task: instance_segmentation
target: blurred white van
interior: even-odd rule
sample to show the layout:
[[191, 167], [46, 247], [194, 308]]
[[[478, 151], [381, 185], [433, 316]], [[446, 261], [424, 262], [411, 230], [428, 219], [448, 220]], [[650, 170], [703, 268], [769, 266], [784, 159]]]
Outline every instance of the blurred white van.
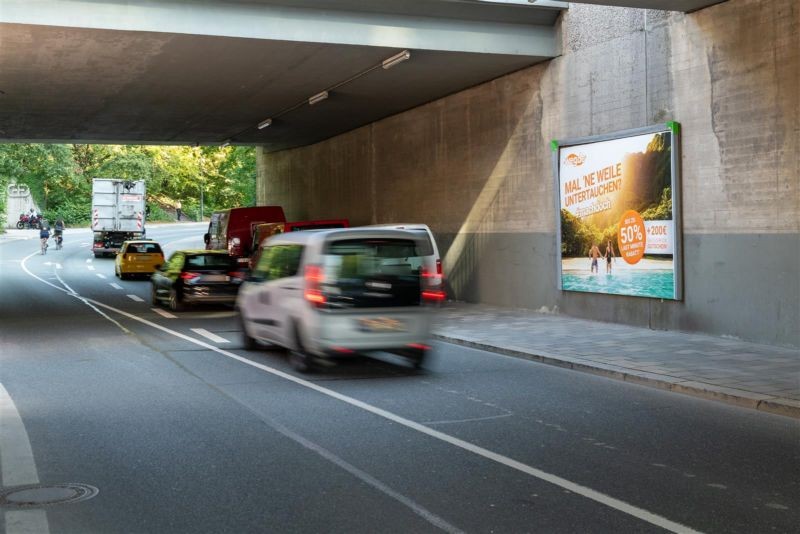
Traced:
[[302, 373], [311, 370], [318, 359], [378, 351], [389, 351], [406, 357], [417, 367], [421, 366], [429, 349], [430, 323], [430, 304], [438, 301], [439, 293], [430, 290], [427, 273], [430, 246], [419, 233], [385, 228], [363, 227], [277, 234], [262, 242], [249, 277], [239, 291], [236, 306], [240, 314], [245, 348], [252, 349], [261, 341], [289, 348], [291, 364]]

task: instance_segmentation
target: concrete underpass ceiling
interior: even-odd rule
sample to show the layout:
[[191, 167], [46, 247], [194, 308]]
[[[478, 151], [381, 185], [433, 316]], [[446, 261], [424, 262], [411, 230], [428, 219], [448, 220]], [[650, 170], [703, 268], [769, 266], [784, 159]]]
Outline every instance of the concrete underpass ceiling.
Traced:
[[[85, 142], [151, 144], [259, 144], [272, 151], [311, 144], [554, 57], [557, 52], [555, 21], [567, 4], [550, 0], [504, 4], [471, 0], [243, 0], [162, 0], [155, 2], [124, 0], [0, 0], [0, 142]], [[389, 70], [378, 68], [332, 91], [328, 99], [313, 106], [303, 105], [275, 119], [271, 126], [259, 131], [256, 124], [376, 65], [404, 49], [411, 49], [411, 58]], [[658, 7], [662, 0], [609, 0], [598, 3]], [[716, 2], [709, 0], [669, 0], [693, 8]]]
[[[0, 15], [0, 142], [90, 142], [144, 144], [220, 144], [230, 139], [233, 144], [260, 144], [273, 151], [310, 144], [551, 58], [556, 50], [553, 24], [564, 5], [553, 1], [545, 8], [526, 6], [496, 7], [463, 2], [413, 0], [434, 10], [423, 18], [403, 14], [371, 14], [379, 4], [395, 5], [385, 1], [340, 0], [341, 14], [284, 7], [278, 0], [195, 2], [191, 13], [179, 2], [132, 6], [120, 0], [98, 0], [94, 3], [44, 0], [38, 4], [53, 8], [32, 14], [24, 1], [4, 0]], [[313, 106], [303, 105], [275, 120], [269, 128], [258, 130], [257, 123], [380, 63], [407, 48], [412, 58], [390, 69], [379, 68], [330, 92], [329, 99]], [[262, 9], [270, 9], [264, 20], [270, 22], [274, 14], [292, 22], [308, 13], [308, 24], [266, 26], [252, 17]], [[230, 7], [240, 15], [226, 28], [223, 16], [215, 27], [214, 10]], [[447, 32], [477, 36], [463, 49], [446, 40]], [[316, 31], [337, 25], [357, 30], [353, 34]], [[76, 9], [61, 22], [58, 8], [68, 3]], [[143, 22], [142, 14], [129, 9], [163, 10]], [[444, 17], [456, 7], [460, 18], [454, 22]], [[379, 34], [371, 20], [381, 20], [387, 29]], [[371, 7], [354, 17], [352, 10], [360, 4]], [[320, 0], [300, 0], [301, 4], [318, 5]], [[199, 18], [197, 5], [209, 12]], [[506, 28], [507, 40], [499, 35]]]

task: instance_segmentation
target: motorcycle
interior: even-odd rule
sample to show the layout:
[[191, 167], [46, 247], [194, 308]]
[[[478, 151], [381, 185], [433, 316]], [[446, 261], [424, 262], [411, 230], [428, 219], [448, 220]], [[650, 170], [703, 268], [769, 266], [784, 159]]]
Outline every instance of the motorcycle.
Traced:
[[20, 215], [20, 216], [18, 221], [16, 225], [17, 229], [21, 229], [30, 228], [40, 229], [41, 227], [42, 216], [38, 215], [34, 217], [24, 213]]

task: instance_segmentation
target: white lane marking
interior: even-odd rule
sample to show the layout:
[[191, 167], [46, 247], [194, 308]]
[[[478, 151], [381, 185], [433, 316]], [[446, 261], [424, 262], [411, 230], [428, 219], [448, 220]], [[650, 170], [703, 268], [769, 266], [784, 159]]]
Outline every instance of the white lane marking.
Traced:
[[96, 273], [96, 276], [102, 279], [106, 279], [106, 275], [100, 273]]
[[6, 534], [49, 534], [49, 526], [46, 511], [39, 509], [33, 509], [31, 510], [9, 510], [5, 512], [5, 530]]
[[24, 264], [34, 253], [23, 259], [22, 266], [26, 273], [42, 282], [83, 301], [111, 311], [130, 319], [250, 366], [348, 404], [426, 435], [510, 468], [529, 475], [646, 522], [672, 532], [691, 534], [700, 532], [686, 526], [587, 487], [583, 486], [502, 455], [410, 420], [393, 413], [276, 369], [256, 362], [140, 317], [92, 299], [68, 292], [34, 274]]
[[62, 265], [59, 263], [57, 263], [55, 264], [57, 269], [63, 269]]
[[123, 288], [123, 287], [116, 283], [110, 283], [109, 285], [118, 290], [122, 290]]
[[190, 330], [208, 339], [217, 343], [229, 343], [228, 340], [209, 331], [205, 329], [199, 328], [193, 328]]
[[127, 297], [136, 302], [144, 302], [144, 300], [138, 296], [137, 295], [129, 294], [128, 293]]
[[152, 311], [164, 317], [170, 319], [174, 319], [178, 317], [162, 309], [153, 307], [155, 308], [151, 308]]
[[44, 262], [43, 265], [47, 266], [51, 266], [52, 264], [52, 262], [48, 261], [46, 262]]
[[[56, 270], [55, 274], [57, 279], [66, 289], [59, 288], [53, 284], [49, 284], [62, 292], [63, 291], [81, 301], [101, 316], [114, 324], [124, 332], [131, 335], [131, 331], [92, 304], [85, 298], [77, 294], [60, 276]], [[23, 269], [30, 275], [34, 276], [27, 268], [25, 261], [34, 255], [35, 253], [23, 259], [22, 264]]]
[[91, 258], [89, 258], [84, 261], [88, 264], [92, 263], [93, 259]]
[[82, 246], [87, 246], [91, 243], [86, 242], [83, 242], [79, 245]]
[[512, 413], [505, 413], [503, 414], [483, 417], [451, 420], [425, 421], [421, 424], [430, 425], [441, 425], [446, 424], [461, 423], [483, 421], [509, 417], [513, 415]]
[[14, 402], [3, 385], [0, 384], [0, 470], [2, 476], [2, 486], [6, 487], [19, 486], [39, 483], [38, 473], [27, 432]]
[[88, 265], [87, 268], [92, 271], [96, 270], [94, 269], [96, 268], [92, 265]]
[[459, 529], [404, 495], [394, 490], [369, 474], [357, 468], [323, 447], [292, 431], [283, 425], [267, 418], [263, 418], [275, 430], [341, 468], [365, 483], [404, 505], [415, 513], [443, 531], [453, 534], [459, 534], [464, 532]]

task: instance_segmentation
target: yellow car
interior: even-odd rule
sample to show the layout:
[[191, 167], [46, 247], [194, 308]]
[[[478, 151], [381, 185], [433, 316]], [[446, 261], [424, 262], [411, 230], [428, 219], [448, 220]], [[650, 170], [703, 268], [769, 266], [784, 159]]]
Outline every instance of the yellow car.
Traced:
[[115, 275], [122, 279], [137, 275], [150, 275], [156, 271], [164, 262], [164, 256], [161, 248], [157, 242], [150, 240], [131, 240], [123, 243], [115, 261]]

